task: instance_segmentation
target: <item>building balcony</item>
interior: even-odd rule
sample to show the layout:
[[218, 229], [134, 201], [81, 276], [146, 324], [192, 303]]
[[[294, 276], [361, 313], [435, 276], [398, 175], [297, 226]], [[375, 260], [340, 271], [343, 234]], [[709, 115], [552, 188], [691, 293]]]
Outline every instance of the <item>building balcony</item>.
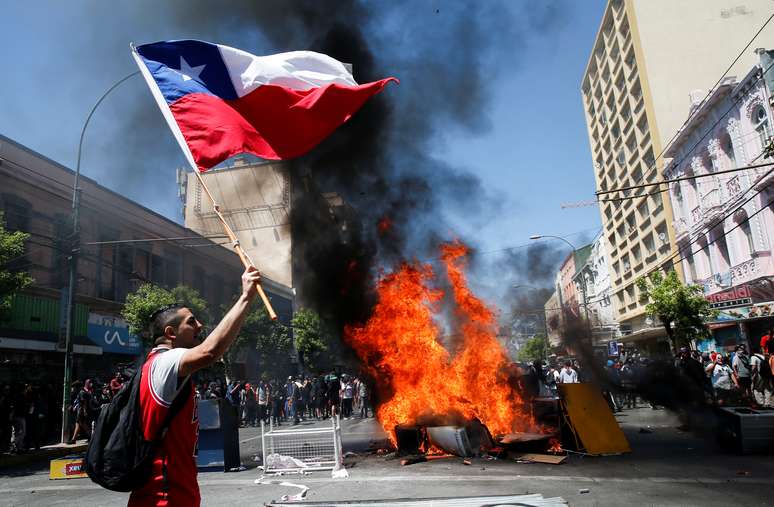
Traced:
[[729, 271], [733, 285], [737, 285], [751, 280], [761, 275], [762, 271], [761, 264], [757, 258], [752, 258], [748, 260], [732, 267]]
[[690, 228], [687, 222], [684, 218], [679, 218], [673, 221], [673, 226], [675, 233], [676, 241], [679, 243], [684, 241], [688, 239], [689, 237]]
[[718, 217], [722, 216], [723, 211], [723, 207], [719, 188], [714, 188], [701, 197], [701, 213], [704, 223], [708, 225], [714, 222]]
[[691, 225], [695, 226], [696, 225], [700, 224], [702, 220], [702, 215], [701, 208], [700, 206], [696, 206], [691, 212]]

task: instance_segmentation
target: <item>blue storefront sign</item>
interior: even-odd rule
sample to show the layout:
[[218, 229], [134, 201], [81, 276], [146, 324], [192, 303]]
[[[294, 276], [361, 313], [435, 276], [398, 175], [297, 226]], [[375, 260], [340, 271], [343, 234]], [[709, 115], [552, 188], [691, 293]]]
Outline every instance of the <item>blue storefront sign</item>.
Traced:
[[104, 352], [118, 353], [132, 355], [140, 355], [142, 352], [142, 345], [139, 337], [129, 333], [128, 325], [123, 319], [113, 316], [90, 313], [87, 328], [87, 336], [94, 343], [102, 348]]

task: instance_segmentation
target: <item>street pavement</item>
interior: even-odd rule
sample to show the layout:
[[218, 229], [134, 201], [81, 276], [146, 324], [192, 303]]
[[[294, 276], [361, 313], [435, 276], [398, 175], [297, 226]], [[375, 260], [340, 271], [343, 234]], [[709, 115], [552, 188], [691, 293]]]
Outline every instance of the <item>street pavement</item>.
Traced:
[[[315, 472], [307, 476], [285, 475], [280, 479], [310, 487], [305, 500], [323, 502], [387, 499], [460, 497], [538, 493], [546, 497], [562, 496], [570, 505], [774, 505], [770, 491], [771, 479], [774, 475], [774, 460], [769, 456], [740, 456], [723, 453], [713, 442], [678, 430], [679, 421], [667, 411], [646, 408], [628, 410], [616, 415], [634, 451], [628, 455], [600, 457], [573, 455], [562, 465], [527, 464], [506, 460], [473, 459], [471, 466], [456, 457], [402, 467], [399, 460], [366, 452], [373, 445], [377, 446], [387, 438], [374, 419], [342, 421], [344, 450], [357, 454], [346, 457], [349, 479], [332, 479], [329, 472]], [[126, 505], [127, 495], [102, 490], [87, 479], [49, 481], [47, 468], [0, 471], [0, 504], [41, 506], [58, 505]], [[245, 428], [239, 431], [242, 461], [249, 469], [239, 472], [205, 472], [198, 475], [204, 505], [221, 506], [261, 505], [298, 492], [296, 488], [253, 483], [261, 476], [253, 457], [260, 454], [260, 429]], [[306, 422], [303, 427], [327, 424]]]

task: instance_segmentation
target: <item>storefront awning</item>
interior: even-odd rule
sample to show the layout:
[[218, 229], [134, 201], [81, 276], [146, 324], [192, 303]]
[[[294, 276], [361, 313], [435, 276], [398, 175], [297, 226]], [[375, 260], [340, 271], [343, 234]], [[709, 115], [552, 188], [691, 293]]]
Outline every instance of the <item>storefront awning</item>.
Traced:
[[666, 337], [666, 330], [662, 327], [651, 327], [637, 330], [628, 335], [624, 335], [616, 339], [619, 342], [624, 343], [628, 343], [656, 338]]

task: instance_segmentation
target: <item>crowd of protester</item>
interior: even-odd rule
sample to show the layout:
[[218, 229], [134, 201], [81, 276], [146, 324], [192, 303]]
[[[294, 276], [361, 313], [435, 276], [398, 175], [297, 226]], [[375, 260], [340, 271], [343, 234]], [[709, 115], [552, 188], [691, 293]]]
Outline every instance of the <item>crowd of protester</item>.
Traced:
[[57, 431], [61, 407], [60, 400], [61, 392], [49, 384], [25, 383], [11, 383], [0, 385], [0, 453], [23, 453], [31, 449], [38, 449], [43, 445], [51, 442]]
[[[737, 345], [732, 351], [697, 351], [686, 347], [680, 348], [674, 359], [675, 372], [685, 380], [701, 390], [707, 403], [722, 406], [726, 405], [747, 406], [754, 408], [774, 408], [774, 340], [768, 340], [772, 333], [766, 333], [750, 354], [744, 344]], [[654, 361], [634, 349], [617, 356], [608, 358], [601, 369], [596, 364], [584, 368], [577, 359], [553, 360], [547, 363], [536, 361], [527, 367], [529, 377], [533, 376], [542, 380], [541, 384], [531, 389], [536, 394], [557, 394], [557, 384], [595, 381], [603, 385], [603, 392], [612, 411], [618, 412], [626, 408], [637, 408], [638, 404], [658, 408], [650, 402], [642, 400], [638, 396], [649, 369], [654, 367]]]
[[225, 399], [234, 406], [237, 411], [242, 426], [258, 426], [261, 421], [267, 424], [279, 425], [290, 422], [296, 424], [305, 420], [322, 420], [337, 414], [346, 420], [355, 417], [356, 412], [361, 419], [373, 416], [369, 386], [361, 379], [345, 374], [339, 376], [331, 374], [316, 376], [289, 376], [284, 383], [276, 379], [251, 382], [236, 380], [227, 384], [221, 380], [207, 380], [196, 385], [196, 396], [200, 399]]
[[[221, 379], [209, 379], [196, 384], [197, 399], [224, 399], [233, 405], [237, 411], [242, 426], [257, 426], [262, 421], [278, 425], [289, 422], [296, 424], [305, 420], [322, 420], [336, 413], [346, 420], [354, 417], [367, 418], [373, 416], [370, 391], [365, 381], [353, 376], [329, 374], [318, 376], [290, 376], [284, 383], [278, 380], [249, 382], [239, 380], [228, 383]], [[60, 440], [61, 392], [51, 386], [25, 384], [8, 384], [0, 386], [0, 453], [23, 453]], [[103, 405], [108, 404], [127, 380], [126, 375], [117, 372], [109, 382], [103, 382], [98, 377], [75, 381], [71, 384], [69, 410], [70, 414], [69, 443], [74, 444], [77, 440], [90, 439], [94, 423]]]

